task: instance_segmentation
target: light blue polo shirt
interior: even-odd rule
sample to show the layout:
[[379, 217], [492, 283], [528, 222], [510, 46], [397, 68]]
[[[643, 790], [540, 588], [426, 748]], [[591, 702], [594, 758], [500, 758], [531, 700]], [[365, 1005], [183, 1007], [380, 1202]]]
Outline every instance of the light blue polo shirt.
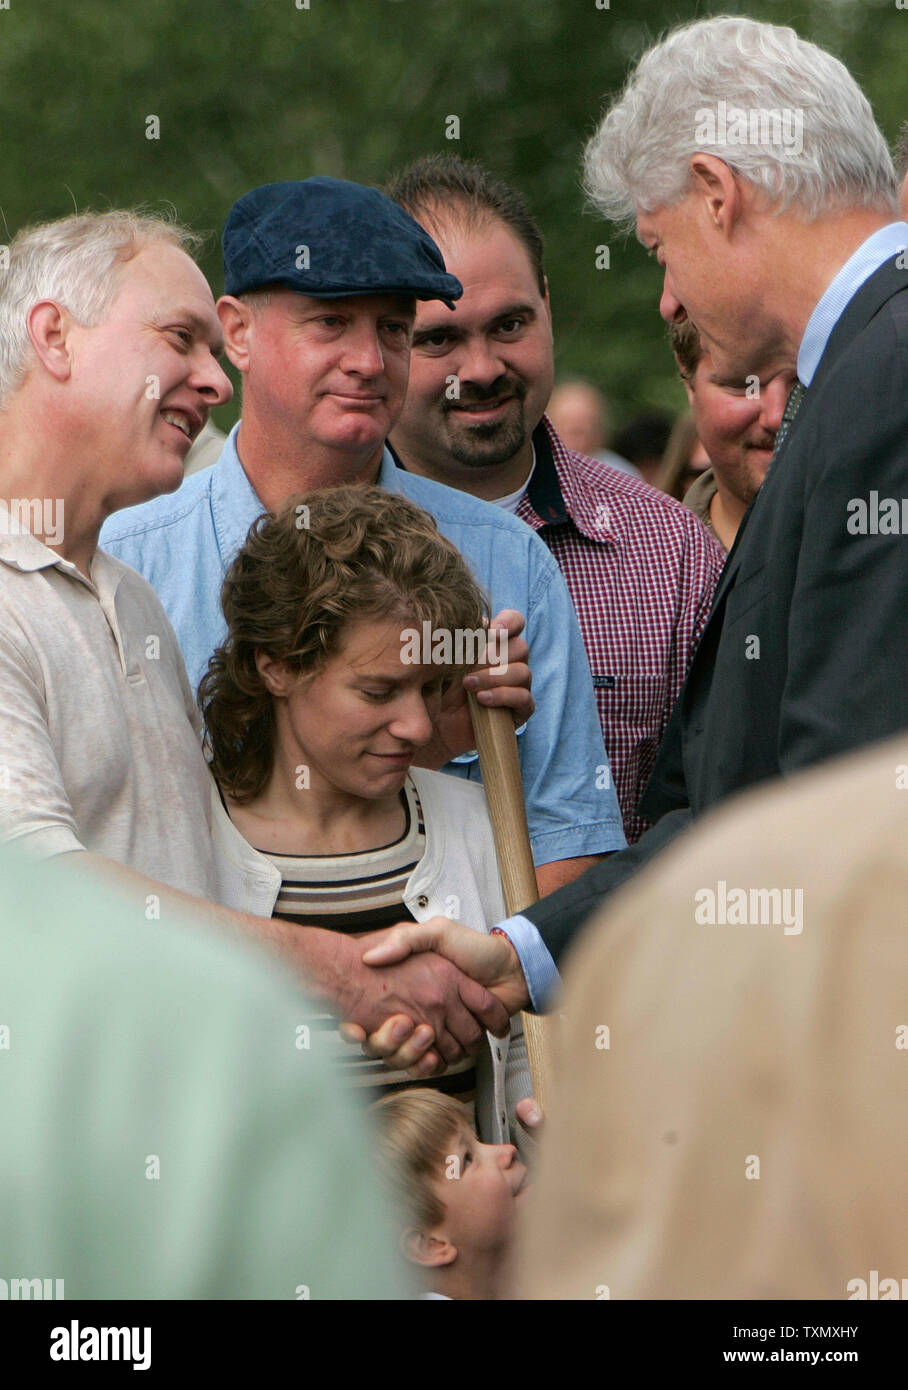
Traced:
[[[459, 548], [490, 597], [493, 613], [511, 607], [525, 615], [537, 710], [518, 738], [532, 848], [536, 864], [622, 849], [626, 844], [595, 705], [588, 660], [567, 588], [551, 552], [523, 522], [492, 504], [397, 468], [385, 449], [377, 482], [409, 498], [433, 515], [441, 532]], [[242, 467], [236, 448], [238, 426], [234, 427], [215, 466], [189, 476], [177, 492], [116, 513], [103, 525], [100, 546], [142, 573], [156, 591], [175, 630], [195, 691], [211, 655], [227, 634], [219, 599], [224, 574], [263, 508]], [[447, 765], [445, 771], [479, 780], [476, 756]]]

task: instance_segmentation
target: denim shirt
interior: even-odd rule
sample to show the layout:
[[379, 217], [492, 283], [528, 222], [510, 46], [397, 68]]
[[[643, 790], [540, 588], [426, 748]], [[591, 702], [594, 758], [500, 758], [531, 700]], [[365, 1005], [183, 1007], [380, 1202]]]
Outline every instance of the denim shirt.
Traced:
[[[386, 448], [377, 481], [389, 490], [406, 496], [433, 515], [442, 534], [457, 546], [490, 598], [494, 614], [507, 606], [525, 616], [537, 709], [518, 739], [531, 842], [536, 864], [621, 849], [626, 843], [598, 720], [588, 662], [569, 594], [554, 558], [529, 527], [497, 506], [398, 468]], [[177, 635], [193, 690], [197, 688], [212, 653], [227, 635], [219, 594], [226, 570], [243, 544], [251, 524], [264, 510], [242, 467], [236, 448], [236, 425], [215, 465], [187, 478], [177, 492], [116, 513], [103, 525], [100, 546], [142, 573], [156, 591]], [[447, 765], [444, 771], [479, 781], [478, 759], [472, 754]]]

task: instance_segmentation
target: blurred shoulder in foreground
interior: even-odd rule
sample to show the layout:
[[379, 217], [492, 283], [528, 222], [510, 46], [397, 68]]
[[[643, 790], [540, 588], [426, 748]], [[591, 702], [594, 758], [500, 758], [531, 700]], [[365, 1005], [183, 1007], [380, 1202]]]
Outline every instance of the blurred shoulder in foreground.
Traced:
[[904, 983], [908, 977], [908, 734], [726, 803], [697, 824], [588, 925], [567, 967], [559, 1069], [523, 1251], [519, 1297], [551, 1299], [838, 1299], [867, 1297], [867, 1287], [904, 1274], [908, 1213], [904, 1184], [908, 1115], [904, 1102], [908, 1020]]
[[113, 892], [71, 862], [33, 865], [3, 848], [0, 855], [0, 1100], [5, 1135], [0, 1151], [0, 1243], [8, 1269], [31, 1278], [64, 1280], [66, 1298], [109, 1299], [349, 1299], [405, 1297], [414, 1292], [393, 1253], [391, 1227], [368, 1155], [371, 1140], [365, 1119], [306, 1036], [307, 1001], [264, 951], [181, 922], [149, 901], [147, 931], [124, 929], [125, 910]]

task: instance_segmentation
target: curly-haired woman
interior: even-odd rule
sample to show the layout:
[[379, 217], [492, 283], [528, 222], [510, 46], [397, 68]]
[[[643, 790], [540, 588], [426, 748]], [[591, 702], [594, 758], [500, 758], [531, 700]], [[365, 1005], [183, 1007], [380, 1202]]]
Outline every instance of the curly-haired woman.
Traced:
[[[434, 740], [444, 690], [466, 671], [465, 656], [483, 630], [489, 607], [457, 549], [439, 534], [432, 518], [406, 499], [376, 487], [344, 486], [316, 491], [258, 519], [226, 577], [221, 597], [229, 635], [212, 657], [199, 689], [210, 763], [218, 789], [213, 817], [222, 899], [232, 907], [293, 922], [300, 930], [315, 925], [353, 934], [376, 932], [403, 920], [421, 920], [444, 913], [487, 929], [505, 915], [485, 795], [480, 785], [412, 765]], [[531, 1091], [522, 1033], [515, 1022], [509, 1045], [491, 1038], [475, 1064], [469, 1059], [434, 1083], [466, 1099], [475, 1090], [477, 1123], [483, 1138], [502, 1143], [514, 1125], [514, 1105]], [[352, 1082], [372, 1088], [409, 1084], [407, 1078], [353, 1052], [338, 1036], [336, 1019], [321, 1015], [308, 1020], [303, 1040], [335, 1051]]]

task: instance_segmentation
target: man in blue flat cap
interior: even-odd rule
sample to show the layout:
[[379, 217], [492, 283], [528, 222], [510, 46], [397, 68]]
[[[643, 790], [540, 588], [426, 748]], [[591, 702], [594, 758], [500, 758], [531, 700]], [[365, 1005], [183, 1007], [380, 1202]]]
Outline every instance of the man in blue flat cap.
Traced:
[[[218, 599], [224, 574], [258, 515], [311, 488], [361, 481], [406, 494], [433, 515], [441, 531], [463, 552], [491, 599], [499, 623], [515, 637], [525, 614], [539, 710], [518, 734], [531, 837], [542, 892], [573, 879], [595, 858], [626, 843], [596, 714], [588, 664], [566, 587], [548, 550], [522, 522], [486, 502], [398, 469], [384, 443], [404, 404], [416, 299], [439, 299], [451, 307], [462, 292], [432, 239], [409, 215], [377, 190], [324, 176], [272, 184], [248, 192], [230, 210], [223, 236], [226, 292], [217, 304], [228, 356], [243, 376], [243, 412], [216, 465], [187, 479], [177, 493], [116, 514], [103, 529], [101, 545], [143, 573], [157, 592], [176, 631], [194, 689], [226, 630]], [[524, 643], [510, 641], [510, 669], [490, 667], [473, 677], [484, 703], [506, 705], [524, 720], [532, 710]], [[432, 752], [434, 765], [467, 778], [479, 776], [462, 692], [456, 692], [453, 710], [443, 719]]]

